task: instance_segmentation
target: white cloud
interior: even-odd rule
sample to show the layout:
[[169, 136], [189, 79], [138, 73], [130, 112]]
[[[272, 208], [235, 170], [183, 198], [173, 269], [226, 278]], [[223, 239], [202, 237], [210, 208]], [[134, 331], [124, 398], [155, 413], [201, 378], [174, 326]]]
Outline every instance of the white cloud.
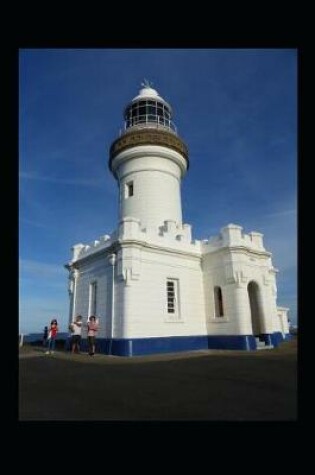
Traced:
[[49, 176], [45, 176], [41, 175], [31, 172], [26, 172], [22, 171], [19, 175], [20, 179], [26, 180], [41, 181], [57, 184], [68, 185], [83, 186], [94, 187], [98, 187], [102, 186], [104, 182], [103, 178], [97, 177], [88, 179], [80, 178], [57, 178]]
[[289, 209], [272, 213], [266, 215], [265, 217], [281, 217], [293, 215], [296, 215], [297, 212], [295, 208], [291, 209]]
[[39, 222], [38, 222], [31, 220], [23, 218], [21, 218], [20, 221], [22, 223], [28, 224], [32, 226], [38, 227], [46, 229], [51, 229], [50, 227], [46, 225]]
[[27, 274], [38, 277], [65, 277], [66, 272], [62, 264], [58, 265], [59, 264], [50, 264], [42, 262], [32, 260], [20, 259], [19, 264], [20, 273], [23, 275]]

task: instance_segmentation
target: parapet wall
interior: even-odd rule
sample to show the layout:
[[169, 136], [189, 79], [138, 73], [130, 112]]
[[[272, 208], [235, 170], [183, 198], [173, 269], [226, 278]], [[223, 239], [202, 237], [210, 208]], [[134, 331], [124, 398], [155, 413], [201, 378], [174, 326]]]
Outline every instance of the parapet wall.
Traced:
[[253, 231], [245, 235], [242, 231], [243, 229], [240, 225], [230, 224], [222, 228], [220, 234], [212, 237], [207, 240], [202, 240], [202, 253], [212, 252], [222, 247], [245, 247], [249, 249], [262, 252], [266, 252], [263, 243], [263, 234]]
[[245, 235], [242, 231], [243, 229], [240, 225], [230, 224], [222, 228], [220, 234], [201, 241], [192, 239], [192, 228], [190, 224], [185, 224], [181, 225], [171, 220], [167, 220], [157, 229], [151, 228], [143, 229], [140, 220], [132, 217], [124, 217], [119, 224], [118, 230], [110, 234], [106, 234], [91, 243], [85, 245], [81, 243], [77, 244], [72, 248], [73, 254], [72, 261], [86, 257], [109, 247], [116, 241], [122, 242], [128, 240], [138, 241], [185, 252], [190, 252], [202, 255], [217, 251], [221, 248], [232, 247], [244, 247], [250, 250], [262, 252], [266, 252], [263, 243], [263, 234], [256, 232], [251, 232]]

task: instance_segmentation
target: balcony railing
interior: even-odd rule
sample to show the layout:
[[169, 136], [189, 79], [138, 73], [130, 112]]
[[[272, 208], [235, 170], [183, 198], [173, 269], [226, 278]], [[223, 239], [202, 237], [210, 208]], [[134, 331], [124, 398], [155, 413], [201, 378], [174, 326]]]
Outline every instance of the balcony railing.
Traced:
[[[123, 133], [127, 132], [130, 128], [134, 127], [141, 128], [157, 128], [170, 131], [177, 135], [177, 129], [173, 121], [164, 117], [159, 116], [147, 115], [140, 115], [135, 117], [125, 120]], [[120, 136], [122, 133], [120, 130]]]

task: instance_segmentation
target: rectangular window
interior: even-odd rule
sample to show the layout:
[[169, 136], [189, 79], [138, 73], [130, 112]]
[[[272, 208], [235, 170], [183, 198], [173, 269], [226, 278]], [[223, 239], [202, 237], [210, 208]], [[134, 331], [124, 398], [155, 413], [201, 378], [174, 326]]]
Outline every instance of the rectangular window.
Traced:
[[128, 198], [133, 196], [134, 194], [134, 188], [133, 181], [126, 183], [125, 188], [125, 198]]
[[215, 288], [214, 286], [214, 291], [215, 311], [215, 318], [220, 318], [224, 316], [223, 304], [223, 300], [221, 287], [216, 286]]
[[97, 282], [95, 281], [90, 284], [89, 301], [89, 316], [93, 315], [96, 316], [97, 314]]
[[167, 299], [167, 310], [168, 318], [173, 320], [177, 320], [180, 318], [179, 315], [179, 311], [178, 290], [178, 280], [176, 279], [167, 279], [166, 285]]

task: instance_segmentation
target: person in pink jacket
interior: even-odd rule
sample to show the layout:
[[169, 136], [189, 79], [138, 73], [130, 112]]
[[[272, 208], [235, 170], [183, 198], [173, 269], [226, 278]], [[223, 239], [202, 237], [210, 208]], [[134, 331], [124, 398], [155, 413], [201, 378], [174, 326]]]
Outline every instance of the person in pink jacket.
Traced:
[[97, 321], [95, 316], [90, 316], [87, 325], [87, 331], [88, 329], [87, 335], [88, 339], [89, 355], [92, 356], [95, 354], [95, 342], [96, 334], [99, 328], [99, 326], [98, 321]]
[[49, 354], [54, 353], [55, 347], [55, 343], [58, 331], [58, 324], [56, 319], [52, 319], [51, 322], [48, 334], [48, 348], [46, 352], [46, 354]]

